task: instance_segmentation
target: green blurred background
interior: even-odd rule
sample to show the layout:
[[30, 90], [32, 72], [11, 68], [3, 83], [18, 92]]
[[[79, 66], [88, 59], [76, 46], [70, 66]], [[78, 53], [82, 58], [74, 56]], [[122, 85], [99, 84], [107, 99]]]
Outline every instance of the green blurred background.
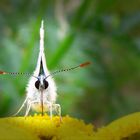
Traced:
[[[0, 0], [0, 69], [11, 72], [33, 72], [35, 68], [39, 49], [39, 31], [41, 19], [44, 19], [45, 23], [45, 51], [47, 64], [50, 71], [54, 71], [58, 69], [67, 68], [71, 67], [86, 61], [90, 61], [93, 63], [90, 66], [83, 69], [78, 69], [67, 73], [63, 73], [54, 77], [58, 88], [58, 98], [57, 103], [61, 104], [63, 116], [64, 115], [68, 114], [74, 117], [81, 118], [87, 122], [91, 122], [97, 125], [105, 124], [124, 115], [134, 112], [140, 111], [140, 39], [140, 1], [136, 0], [132, 1], [128, 0], [56, 0]], [[25, 88], [29, 78], [28, 76], [14, 76], [2, 75], [0, 78], [0, 116], [3, 117], [9, 116], [16, 112], [25, 98]]]

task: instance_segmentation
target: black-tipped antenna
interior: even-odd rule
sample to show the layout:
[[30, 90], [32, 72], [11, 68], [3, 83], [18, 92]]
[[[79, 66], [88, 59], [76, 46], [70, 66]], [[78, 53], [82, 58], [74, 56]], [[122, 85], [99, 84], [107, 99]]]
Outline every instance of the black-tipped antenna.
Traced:
[[66, 69], [59, 70], [52, 73], [45, 78], [46, 79], [49, 77], [54, 75], [58, 73], [70, 71], [78, 68], [82, 68], [92, 63], [88, 62], [84, 62], [86, 63], [83, 63], [77, 66]]

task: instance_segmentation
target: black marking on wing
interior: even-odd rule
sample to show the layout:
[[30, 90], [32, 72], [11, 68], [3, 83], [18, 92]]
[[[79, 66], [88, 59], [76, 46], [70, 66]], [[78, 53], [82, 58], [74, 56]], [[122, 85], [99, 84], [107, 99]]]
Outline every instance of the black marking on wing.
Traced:
[[43, 66], [42, 60], [41, 58], [40, 66], [39, 75], [45, 75], [44, 69]]

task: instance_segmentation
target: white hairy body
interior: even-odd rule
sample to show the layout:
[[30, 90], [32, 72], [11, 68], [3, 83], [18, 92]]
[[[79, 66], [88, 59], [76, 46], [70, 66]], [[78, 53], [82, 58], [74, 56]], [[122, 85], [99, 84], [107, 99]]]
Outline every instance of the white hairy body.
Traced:
[[[15, 115], [19, 113], [26, 103], [27, 106], [25, 116], [27, 116], [30, 110], [31, 109], [35, 111], [40, 112], [42, 111], [42, 107], [43, 107], [43, 111], [49, 111], [50, 113], [51, 118], [52, 116], [52, 111], [54, 110], [58, 112], [61, 117], [61, 109], [59, 104], [55, 104], [56, 98], [57, 96], [56, 89], [57, 91], [55, 83], [52, 77], [53, 76], [46, 77], [50, 74], [46, 64], [46, 60], [44, 52], [44, 31], [43, 22], [42, 20], [40, 31], [40, 47], [38, 59], [37, 64], [35, 70], [29, 80], [26, 90], [27, 94], [26, 93], [26, 98], [24, 102], [21, 107]], [[37, 80], [37, 79], [39, 76], [41, 62], [42, 60], [42, 64], [44, 73], [43, 78], [47, 77], [46, 80], [47, 82], [48, 80], [48, 86], [47, 88], [42, 90], [38, 89], [35, 87], [35, 83]], [[43, 112], [42, 113], [43, 115]]]

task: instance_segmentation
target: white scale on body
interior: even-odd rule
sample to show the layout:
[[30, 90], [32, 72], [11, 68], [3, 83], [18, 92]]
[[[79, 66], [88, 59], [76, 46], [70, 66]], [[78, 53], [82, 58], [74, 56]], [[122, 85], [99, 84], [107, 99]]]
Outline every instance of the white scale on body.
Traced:
[[26, 75], [31, 75], [27, 86], [26, 91], [27, 92], [26, 97], [22, 105], [15, 115], [17, 115], [23, 108], [26, 104], [26, 110], [25, 115], [26, 117], [29, 113], [29, 112], [31, 109], [42, 113], [43, 116], [44, 112], [50, 112], [50, 116], [52, 119], [52, 112], [55, 111], [60, 117], [61, 119], [61, 109], [60, 105], [55, 103], [56, 101], [57, 94], [56, 91], [57, 91], [55, 83], [52, 77], [56, 74], [58, 73], [67, 71], [72, 70], [77, 68], [86, 66], [90, 64], [90, 62], [86, 62], [81, 64], [77, 66], [66, 69], [59, 70], [52, 73], [50, 73], [46, 65], [46, 60], [44, 52], [44, 24], [42, 20], [41, 24], [40, 33], [40, 47], [38, 59], [36, 68], [33, 74], [16, 72], [10, 72], [0, 71], [0, 74], [8, 74], [17, 75], [21, 74]]

